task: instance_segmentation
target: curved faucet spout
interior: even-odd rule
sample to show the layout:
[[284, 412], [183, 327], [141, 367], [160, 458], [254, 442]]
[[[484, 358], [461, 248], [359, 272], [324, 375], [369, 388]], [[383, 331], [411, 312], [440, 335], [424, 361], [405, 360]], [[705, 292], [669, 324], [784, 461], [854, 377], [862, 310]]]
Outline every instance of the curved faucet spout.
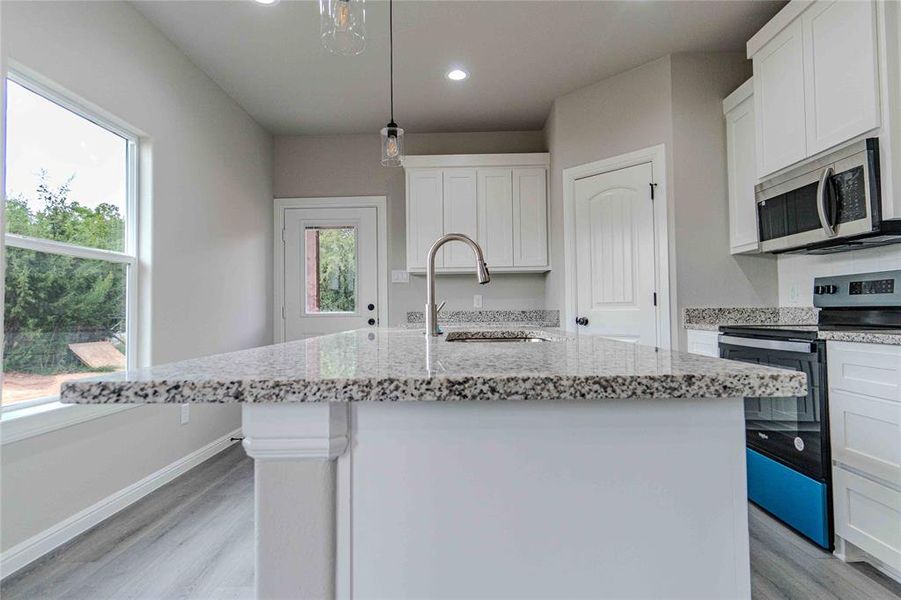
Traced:
[[468, 244], [473, 251], [476, 259], [477, 277], [478, 283], [483, 285], [490, 282], [490, 274], [481, 248], [476, 242], [466, 235], [458, 233], [448, 233], [436, 240], [429, 250], [427, 257], [427, 300], [425, 313], [427, 333], [432, 336], [437, 336], [441, 333], [438, 327], [438, 309], [435, 302], [435, 261], [438, 250], [445, 244], [451, 241], [458, 241]]

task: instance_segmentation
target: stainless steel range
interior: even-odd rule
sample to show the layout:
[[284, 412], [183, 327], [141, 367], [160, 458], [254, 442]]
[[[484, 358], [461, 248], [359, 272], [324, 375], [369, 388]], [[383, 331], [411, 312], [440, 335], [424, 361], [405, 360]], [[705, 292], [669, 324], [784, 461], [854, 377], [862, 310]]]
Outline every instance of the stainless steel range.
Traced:
[[722, 326], [719, 340], [720, 356], [724, 358], [802, 371], [808, 375], [808, 394], [802, 397], [745, 399], [746, 437], [748, 452], [748, 491], [750, 499], [822, 547], [831, 549], [833, 544], [831, 502], [831, 457], [829, 436], [826, 355], [826, 342], [819, 338], [822, 330], [844, 330], [863, 331], [901, 329], [901, 270], [816, 278], [813, 291], [814, 305], [820, 309], [817, 325]]

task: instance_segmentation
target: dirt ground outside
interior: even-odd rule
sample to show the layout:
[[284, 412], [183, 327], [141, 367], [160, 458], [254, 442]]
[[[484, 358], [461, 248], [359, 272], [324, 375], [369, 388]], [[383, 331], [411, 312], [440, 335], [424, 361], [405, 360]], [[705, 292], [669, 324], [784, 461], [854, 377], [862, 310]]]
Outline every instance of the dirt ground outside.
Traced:
[[66, 381], [96, 376], [102, 373], [92, 372], [66, 373], [54, 375], [41, 375], [18, 372], [8, 372], [4, 373], [2, 393], [2, 405], [6, 406], [12, 404], [43, 397], [54, 396], [59, 394], [61, 384]]

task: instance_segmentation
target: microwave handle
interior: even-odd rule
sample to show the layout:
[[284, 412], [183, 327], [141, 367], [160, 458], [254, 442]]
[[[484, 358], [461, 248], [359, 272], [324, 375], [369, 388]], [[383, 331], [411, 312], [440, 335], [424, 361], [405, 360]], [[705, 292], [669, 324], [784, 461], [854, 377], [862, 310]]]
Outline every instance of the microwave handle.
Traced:
[[[834, 169], [830, 166], [823, 171], [820, 178], [817, 190], [817, 209], [819, 220], [823, 230], [828, 237], [835, 237], [837, 234], [834, 221], [837, 216], [837, 208], [834, 203], [835, 199], [835, 193], [832, 187], [830, 179], [834, 173]], [[827, 217], [827, 202], [832, 203], [830, 213]]]

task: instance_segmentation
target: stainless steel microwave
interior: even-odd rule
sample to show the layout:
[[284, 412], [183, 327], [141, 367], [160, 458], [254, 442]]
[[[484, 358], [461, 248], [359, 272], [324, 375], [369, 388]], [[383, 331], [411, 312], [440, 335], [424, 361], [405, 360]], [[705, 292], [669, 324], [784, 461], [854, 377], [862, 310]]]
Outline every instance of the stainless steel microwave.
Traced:
[[757, 185], [755, 189], [760, 247], [762, 252], [804, 251], [810, 253], [829, 253], [862, 247], [901, 242], [901, 221], [881, 221], [881, 206], [878, 138], [869, 138], [846, 147], [827, 156]]

